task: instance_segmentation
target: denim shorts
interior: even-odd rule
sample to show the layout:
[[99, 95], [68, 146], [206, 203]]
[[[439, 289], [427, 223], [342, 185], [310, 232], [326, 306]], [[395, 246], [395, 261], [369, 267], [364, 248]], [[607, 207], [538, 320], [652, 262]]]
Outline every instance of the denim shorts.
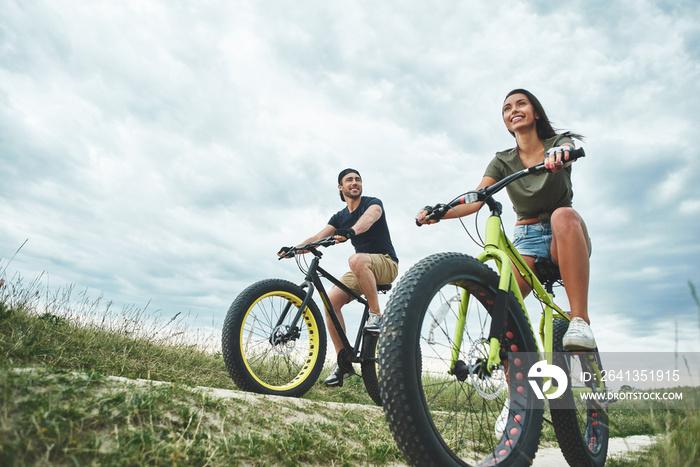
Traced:
[[516, 225], [514, 229], [514, 240], [513, 244], [518, 252], [523, 256], [539, 257], [547, 259], [553, 263], [551, 254], [552, 232], [550, 222], [538, 223], [526, 225]]

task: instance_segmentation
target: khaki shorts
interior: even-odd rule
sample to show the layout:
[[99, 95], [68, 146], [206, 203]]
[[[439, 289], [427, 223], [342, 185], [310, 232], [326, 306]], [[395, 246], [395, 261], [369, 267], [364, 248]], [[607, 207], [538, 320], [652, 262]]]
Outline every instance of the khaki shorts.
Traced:
[[[378, 285], [382, 285], [391, 284], [396, 278], [398, 274], [398, 265], [388, 254], [369, 254], [372, 263], [371, 267]], [[355, 275], [351, 272], [346, 272], [339, 281], [359, 295], [364, 295], [359, 285]]]

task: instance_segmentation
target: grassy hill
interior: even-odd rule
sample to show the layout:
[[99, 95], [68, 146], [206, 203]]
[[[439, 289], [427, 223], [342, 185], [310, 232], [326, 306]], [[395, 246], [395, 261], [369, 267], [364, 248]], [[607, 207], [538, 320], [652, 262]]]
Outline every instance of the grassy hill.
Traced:
[[[183, 329], [178, 319], [149, 316], [144, 310], [126, 309], [115, 313], [110, 306], [65, 289], [52, 296], [32, 283], [25, 286], [20, 281], [0, 287], [0, 465], [359, 465], [374, 464], [394, 465], [404, 463], [380, 411], [366, 394], [360, 378], [350, 378], [343, 388], [329, 389], [318, 385], [304, 397], [305, 404], [293, 399], [247, 395], [221, 398], [205, 388], [236, 389], [226, 370], [221, 354], [194, 344], [187, 329]], [[667, 435], [646, 454], [627, 460], [612, 460], [609, 465], [699, 465], [700, 418], [697, 410], [655, 413], [624, 410], [614, 415], [613, 436], [660, 433]], [[545, 445], [554, 443], [553, 429], [546, 425], [542, 438]]]
[[[204, 350], [190, 341], [187, 329], [181, 329], [177, 318], [164, 320], [133, 308], [114, 313], [109, 307], [68, 290], [48, 298], [31, 285], [7, 284], [0, 292], [0, 465], [311, 465], [352, 465], [402, 462], [381, 410], [372, 403], [359, 378], [351, 378], [343, 388], [331, 390], [318, 385], [304, 397], [310, 402], [301, 406], [289, 399], [270, 397], [218, 398], [202, 388], [236, 389], [227, 372], [220, 353]], [[359, 404], [362, 410], [328, 402]], [[135, 380], [165, 381], [171, 384], [144, 383]], [[131, 380], [117, 380], [108, 376], [120, 376]]]

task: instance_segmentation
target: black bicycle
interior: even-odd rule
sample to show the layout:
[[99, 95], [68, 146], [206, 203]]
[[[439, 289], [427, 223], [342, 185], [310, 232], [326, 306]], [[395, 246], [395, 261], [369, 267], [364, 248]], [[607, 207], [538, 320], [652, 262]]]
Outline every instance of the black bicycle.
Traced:
[[[327, 345], [327, 337], [322, 313], [312, 298], [316, 289], [343, 344], [337, 363], [344, 372], [354, 373], [353, 364], [359, 364], [364, 385], [373, 401], [382, 406], [376, 367], [377, 334], [363, 331], [369, 312], [368, 302], [318, 265], [323, 254], [317, 248], [334, 245], [336, 240], [332, 236], [302, 246], [290, 248], [282, 257], [295, 257], [299, 269], [306, 275], [301, 286], [282, 279], [268, 279], [257, 282], [246, 288], [233, 302], [225, 319], [222, 336], [222, 352], [228, 372], [240, 389], [256, 393], [296, 397], [302, 397], [317, 380], [323, 368]], [[327, 295], [320, 277], [328, 280], [364, 306], [355, 342], [351, 344]], [[392, 287], [388, 285], [377, 285], [377, 291], [386, 293]], [[311, 253], [314, 257], [309, 264], [302, 253]]]

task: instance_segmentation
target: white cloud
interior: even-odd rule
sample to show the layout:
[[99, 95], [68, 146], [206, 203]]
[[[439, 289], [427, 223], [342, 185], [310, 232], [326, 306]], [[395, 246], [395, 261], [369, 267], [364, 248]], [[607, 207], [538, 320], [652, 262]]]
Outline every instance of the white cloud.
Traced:
[[[693, 120], [700, 84], [698, 8], [693, 2], [665, 6], [655, 2], [616, 3], [600, 8], [583, 1], [552, 9], [539, 2], [448, 4], [413, 2], [398, 8], [394, 4], [305, 2], [288, 7], [250, 2], [185, 4], [160, 1], [83, 3], [67, 0], [45, 4], [4, 1], [0, 21], [0, 159], [4, 177], [0, 190], [0, 257], [6, 261], [26, 238], [30, 239], [8, 270], [32, 274], [49, 271], [54, 286], [69, 283], [102, 291], [110, 299], [196, 314], [202, 324], [221, 323], [229, 303], [247, 283], [277, 275], [299, 281], [294, 265], [275, 260], [278, 247], [300, 241], [319, 230], [341, 205], [336, 193], [336, 174], [347, 165], [362, 171], [367, 194], [379, 196], [385, 203], [402, 273], [422, 257], [440, 250], [479, 251], [456, 222], [416, 229], [412, 218], [423, 205], [443, 202], [477, 185], [493, 153], [514, 143], [500, 122], [500, 103], [510, 88], [525, 87], [537, 94], [558, 126], [585, 134], [588, 157], [575, 165], [575, 205], [587, 221], [593, 240], [591, 300], [593, 323], [622, 323], [630, 330], [668, 321], [670, 311], [687, 320], [698, 319], [687, 289], [687, 279], [700, 283], [700, 252], [695, 248], [700, 194], [692, 175], [699, 172]], [[328, 249], [324, 261], [330, 271], [343, 271], [349, 249]], [[504, 223], [509, 227], [515, 220], [504, 194]], [[473, 231], [474, 219], [464, 221]]]

